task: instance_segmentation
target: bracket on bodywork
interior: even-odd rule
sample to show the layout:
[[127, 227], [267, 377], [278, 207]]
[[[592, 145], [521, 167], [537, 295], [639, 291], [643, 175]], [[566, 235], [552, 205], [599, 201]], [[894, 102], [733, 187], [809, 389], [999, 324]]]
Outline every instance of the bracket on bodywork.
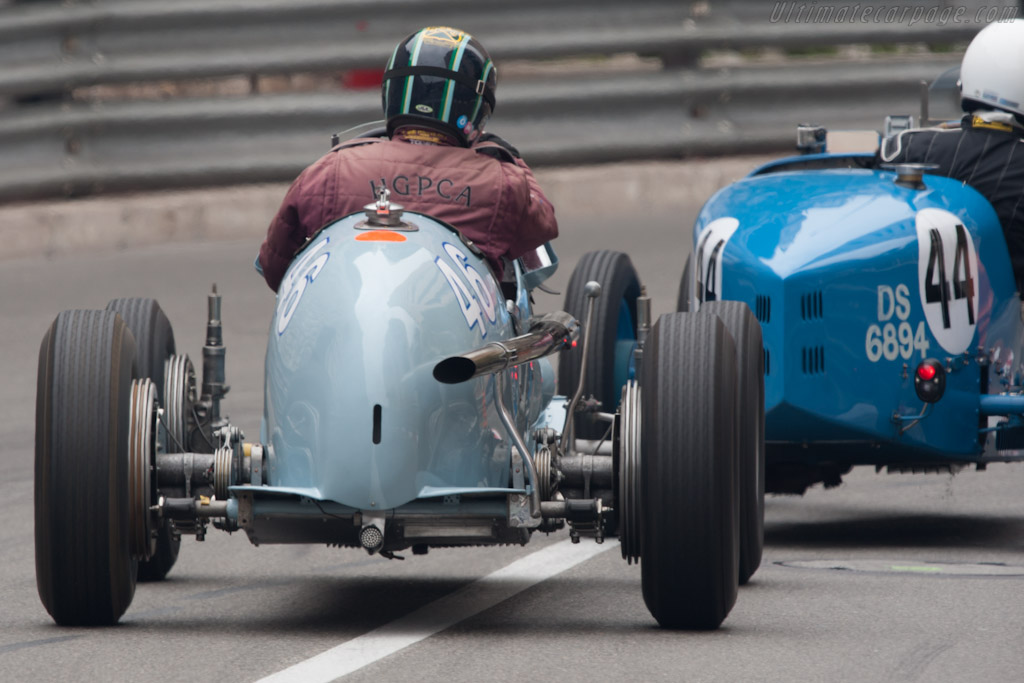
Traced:
[[927, 417], [933, 404], [931, 403], [926, 403], [920, 413], [916, 415], [900, 415], [898, 412], [894, 411], [891, 417], [891, 421], [897, 425], [897, 434], [901, 435]]

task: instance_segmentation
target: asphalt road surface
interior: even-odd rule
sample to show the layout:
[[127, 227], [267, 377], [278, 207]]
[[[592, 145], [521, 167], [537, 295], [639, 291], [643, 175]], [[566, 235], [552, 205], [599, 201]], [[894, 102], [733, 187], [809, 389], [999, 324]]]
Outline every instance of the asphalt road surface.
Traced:
[[[438, 550], [400, 562], [324, 547], [252, 547], [243, 534], [212, 532], [204, 544], [185, 539], [178, 563], [164, 583], [139, 585], [133, 603], [117, 628], [57, 628], [40, 604], [35, 587], [32, 508], [33, 426], [38, 344], [56, 313], [69, 307], [101, 308], [116, 295], [158, 297], [174, 325], [179, 348], [198, 360], [205, 330], [205, 296], [214, 281], [222, 294], [229, 383], [225, 409], [252, 439], [257, 433], [262, 401], [262, 359], [274, 298], [250, 268], [262, 227], [244, 241], [166, 245], [0, 262], [0, 631], [0, 681], [254, 681], [273, 675], [281, 681], [327, 680], [344, 670], [351, 681], [462, 681], [544, 679], [564, 681], [1021, 681], [1024, 669], [1024, 466], [992, 465], [987, 472], [946, 475], [887, 475], [857, 469], [838, 490], [811, 489], [804, 497], [771, 497], [767, 500], [765, 561], [718, 632], [661, 632], [642, 604], [639, 568], [623, 563], [616, 543], [570, 545], [564, 533], [538, 537], [524, 548]], [[556, 243], [563, 265], [552, 286], [562, 291], [576, 260], [589, 248], [628, 250], [660, 313], [671, 309], [697, 203], [688, 200], [655, 203], [625, 194], [560, 209], [563, 236]], [[561, 299], [543, 294], [538, 308], [554, 310]]]

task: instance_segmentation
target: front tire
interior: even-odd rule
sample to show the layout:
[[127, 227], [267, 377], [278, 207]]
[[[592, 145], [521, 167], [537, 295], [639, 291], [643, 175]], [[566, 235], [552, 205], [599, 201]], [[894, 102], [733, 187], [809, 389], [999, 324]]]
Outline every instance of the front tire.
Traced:
[[59, 625], [107, 625], [116, 623], [129, 606], [134, 594], [137, 564], [130, 551], [128, 456], [131, 384], [135, 370], [136, 342], [122, 318], [114, 312], [76, 310], [60, 313], [44, 337], [40, 351], [37, 384], [35, 471], [35, 530], [37, 586], [42, 603]]
[[679, 313], [662, 316], [652, 329], [646, 345], [641, 375], [642, 425], [640, 480], [644, 533], [641, 552], [642, 585], [645, 604], [662, 628], [713, 629], [720, 625], [736, 602], [738, 583], [739, 532], [736, 438], [736, 355], [734, 342], [722, 322], [715, 316]]

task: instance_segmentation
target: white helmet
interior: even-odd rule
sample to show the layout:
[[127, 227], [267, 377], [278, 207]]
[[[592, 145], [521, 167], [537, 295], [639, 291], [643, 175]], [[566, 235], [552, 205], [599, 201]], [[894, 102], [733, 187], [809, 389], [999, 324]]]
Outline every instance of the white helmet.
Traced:
[[1016, 19], [1012, 21], [992, 23], [985, 27], [970, 43], [962, 60], [960, 75], [962, 105], [965, 111], [970, 111], [978, 107], [1005, 110], [1024, 117], [1024, 19]]

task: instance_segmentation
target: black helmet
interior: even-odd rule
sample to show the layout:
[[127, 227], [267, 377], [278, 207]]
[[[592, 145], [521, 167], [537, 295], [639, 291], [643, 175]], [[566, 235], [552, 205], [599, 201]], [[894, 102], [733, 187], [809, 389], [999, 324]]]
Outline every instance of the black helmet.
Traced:
[[496, 71], [488, 53], [476, 39], [461, 30], [448, 27], [426, 27], [409, 36], [396, 47], [385, 71], [382, 89], [383, 107], [389, 135], [402, 126], [418, 125], [441, 130], [454, 136], [467, 146], [480, 135], [495, 106]]

